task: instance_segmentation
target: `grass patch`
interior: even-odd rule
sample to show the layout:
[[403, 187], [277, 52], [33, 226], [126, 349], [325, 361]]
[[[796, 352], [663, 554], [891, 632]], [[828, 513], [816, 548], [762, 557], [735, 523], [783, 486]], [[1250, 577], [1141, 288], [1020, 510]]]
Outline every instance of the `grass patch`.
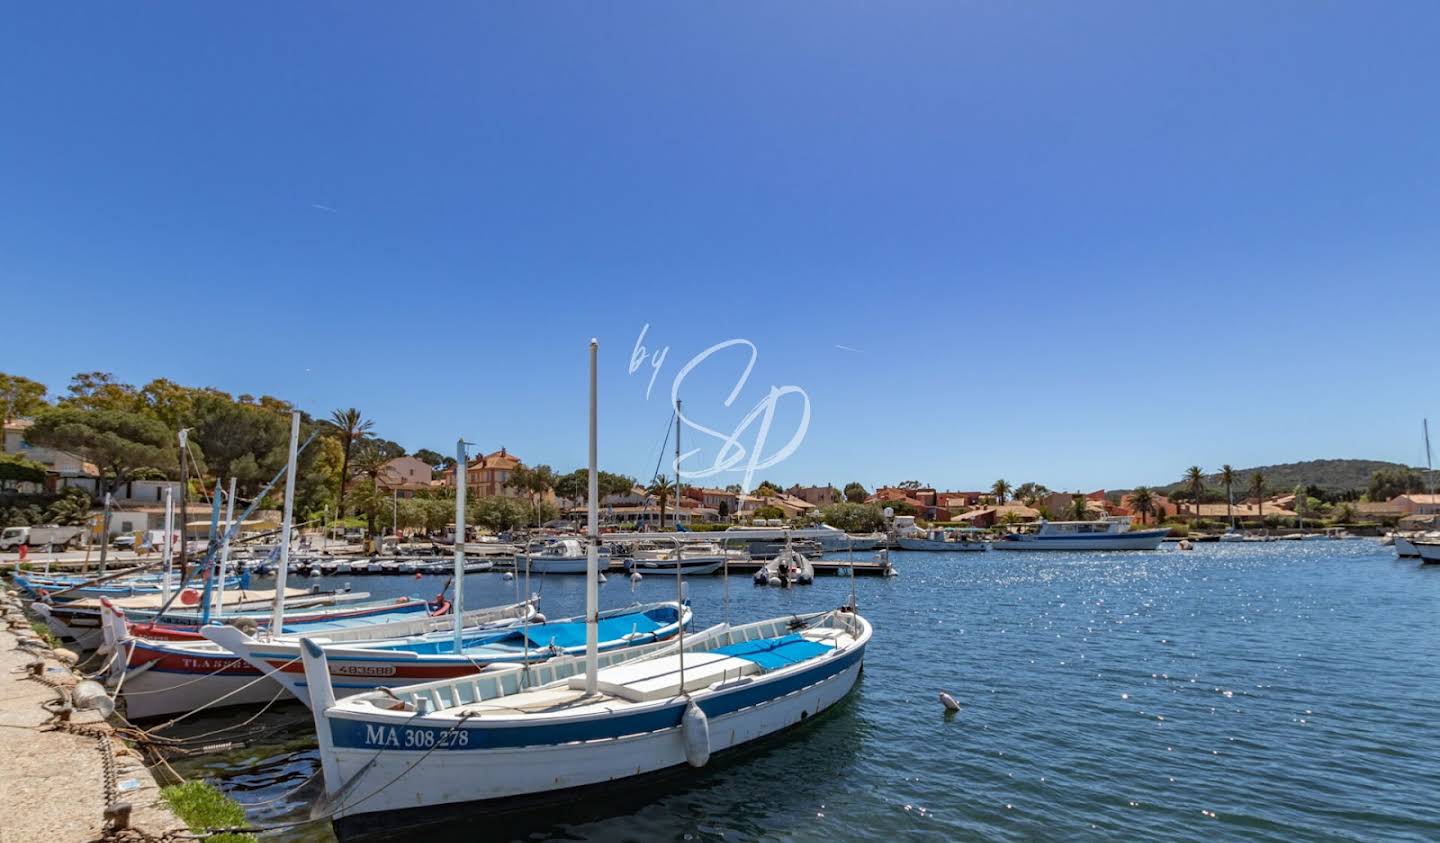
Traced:
[[[236, 802], [227, 797], [211, 784], [197, 779], [163, 788], [161, 792], [164, 799], [193, 832], [203, 832], [209, 829], [246, 826], [247, 822], [243, 808]], [[256, 836], [248, 834], [227, 833], [207, 838], [212, 843], [255, 843]]]
[[63, 645], [62, 641], [52, 633], [45, 622], [36, 620], [31, 620], [30, 625], [33, 631], [42, 638], [51, 649], [62, 647]]

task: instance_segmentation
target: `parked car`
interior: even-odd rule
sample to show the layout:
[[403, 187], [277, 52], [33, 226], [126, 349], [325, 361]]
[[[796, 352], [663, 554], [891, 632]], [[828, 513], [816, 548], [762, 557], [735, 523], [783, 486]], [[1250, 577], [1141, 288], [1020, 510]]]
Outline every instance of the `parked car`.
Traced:
[[113, 538], [111, 542], [112, 546], [118, 549], [133, 549], [136, 545], [136, 538], [134, 534], [121, 534]]

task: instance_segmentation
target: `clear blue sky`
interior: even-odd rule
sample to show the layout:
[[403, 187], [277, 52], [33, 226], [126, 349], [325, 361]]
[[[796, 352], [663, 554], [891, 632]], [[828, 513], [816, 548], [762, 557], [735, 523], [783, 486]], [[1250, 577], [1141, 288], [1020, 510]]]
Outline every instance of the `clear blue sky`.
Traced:
[[[1335, 456], [1417, 461], [1421, 416], [1440, 417], [1433, 350], [1440, 250], [1440, 4], [1303, 2], [604, 4], [589, 3], [25, 4], [10, 7], [0, 38], [0, 280], [7, 319], [0, 367], [62, 388], [74, 371], [104, 369], [134, 383], [155, 377], [295, 400], [313, 413], [354, 404], [404, 446], [449, 449], [458, 435], [566, 470], [584, 461], [585, 344], [602, 340], [602, 464], [645, 477], [654, 469], [672, 376], [690, 356], [731, 337], [754, 341], [760, 358], [734, 406], [720, 405], [741, 364], [734, 348], [696, 370], [682, 395], [707, 427], [728, 429], [773, 384], [802, 386], [811, 401], [810, 431], [794, 456], [755, 479], [876, 484], [912, 478], [956, 489], [1035, 480], [1066, 490], [1174, 480], [1192, 462], [1209, 469]], [[627, 367], [636, 334], [649, 322], [648, 346], [672, 348], [651, 397]], [[796, 428], [795, 396], [779, 404], [769, 451]]]

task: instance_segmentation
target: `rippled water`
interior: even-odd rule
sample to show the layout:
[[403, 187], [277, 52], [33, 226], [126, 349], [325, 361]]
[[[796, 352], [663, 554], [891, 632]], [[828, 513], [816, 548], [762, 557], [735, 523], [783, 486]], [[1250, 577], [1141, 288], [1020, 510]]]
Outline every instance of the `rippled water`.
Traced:
[[[538, 811], [464, 818], [425, 833], [432, 840], [490, 839], [683, 840], [1101, 839], [1440, 840], [1440, 567], [1399, 560], [1372, 540], [1199, 545], [1191, 552], [1087, 554], [895, 554], [898, 580], [857, 579], [860, 609], [876, 625], [863, 676], [852, 697], [819, 719], [768, 742], [717, 757], [708, 768], [655, 778]], [[257, 823], [304, 819], [318, 783], [284, 796], [317, 770], [307, 711], [292, 703], [269, 712], [256, 724], [275, 729], [261, 746], [188, 764], [185, 773], [209, 776], [244, 803]], [[849, 594], [848, 578], [824, 578], [812, 587], [780, 591], [730, 579], [731, 619], [736, 622], [839, 605]], [[674, 596], [674, 579], [651, 575], [636, 589], [616, 575], [600, 590], [604, 607]], [[535, 585], [551, 618], [583, 610], [583, 581], [554, 577]], [[701, 626], [722, 620], [722, 579], [693, 580], [691, 594]], [[513, 584], [488, 573], [467, 578], [467, 598], [496, 604], [513, 595]], [[352, 584], [375, 593], [433, 593], [440, 582], [370, 576]], [[312, 826], [284, 832], [280, 839], [328, 840], [329, 828]], [[936, 698], [942, 689], [957, 697], [963, 710], [946, 716]]]

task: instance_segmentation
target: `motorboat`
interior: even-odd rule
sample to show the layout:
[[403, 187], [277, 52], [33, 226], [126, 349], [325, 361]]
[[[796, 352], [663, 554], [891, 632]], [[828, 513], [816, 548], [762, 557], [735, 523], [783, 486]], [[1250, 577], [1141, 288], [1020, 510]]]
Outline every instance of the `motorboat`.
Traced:
[[787, 543], [780, 553], [760, 567], [752, 577], [756, 585], [771, 585], [785, 587], [796, 584], [805, 585], [813, 583], [815, 575], [813, 565], [806, 556], [794, 548], [793, 544]]
[[988, 549], [989, 543], [979, 537], [984, 531], [979, 530], [936, 528], [921, 536], [897, 536], [896, 542], [899, 549], [910, 551], [962, 552], [982, 552]]
[[990, 545], [996, 550], [1097, 551], [1130, 550], [1156, 550], [1169, 532], [1168, 527], [1133, 531], [1130, 516], [1111, 516], [1100, 520], [1090, 521], [1039, 521], [1035, 532], [1007, 534]]
[[1245, 535], [1233, 527], [1218, 537], [1218, 541], [1224, 543], [1239, 543], [1245, 541]]
[[[554, 541], [529, 556], [519, 555], [515, 557], [516, 570], [523, 570], [523, 566], [528, 564], [530, 572], [536, 574], [586, 574], [587, 558], [585, 544], [578, 538], [563, 538]], [[597, 550], [601, 558], [600, 565], [602, 570], [609, 567], [609, 552], [602, 548]]]
[[727, 553], [716, 544], [708, 542], [688, 542], [675, 546], [668, 546], [658, 543], [633, 548], [630, 557], [624, 562], [627, 570], [675, 572], [677, 568], [677, 554], [679, 571], [683, 575], [707, 575], [717, 573], [727, 562]]
[[1416, 550], [1418, 555], [1424, 564], [1440, 564], [1440, 539], [1435, 540], [1414, 540], [1412, 543]]

